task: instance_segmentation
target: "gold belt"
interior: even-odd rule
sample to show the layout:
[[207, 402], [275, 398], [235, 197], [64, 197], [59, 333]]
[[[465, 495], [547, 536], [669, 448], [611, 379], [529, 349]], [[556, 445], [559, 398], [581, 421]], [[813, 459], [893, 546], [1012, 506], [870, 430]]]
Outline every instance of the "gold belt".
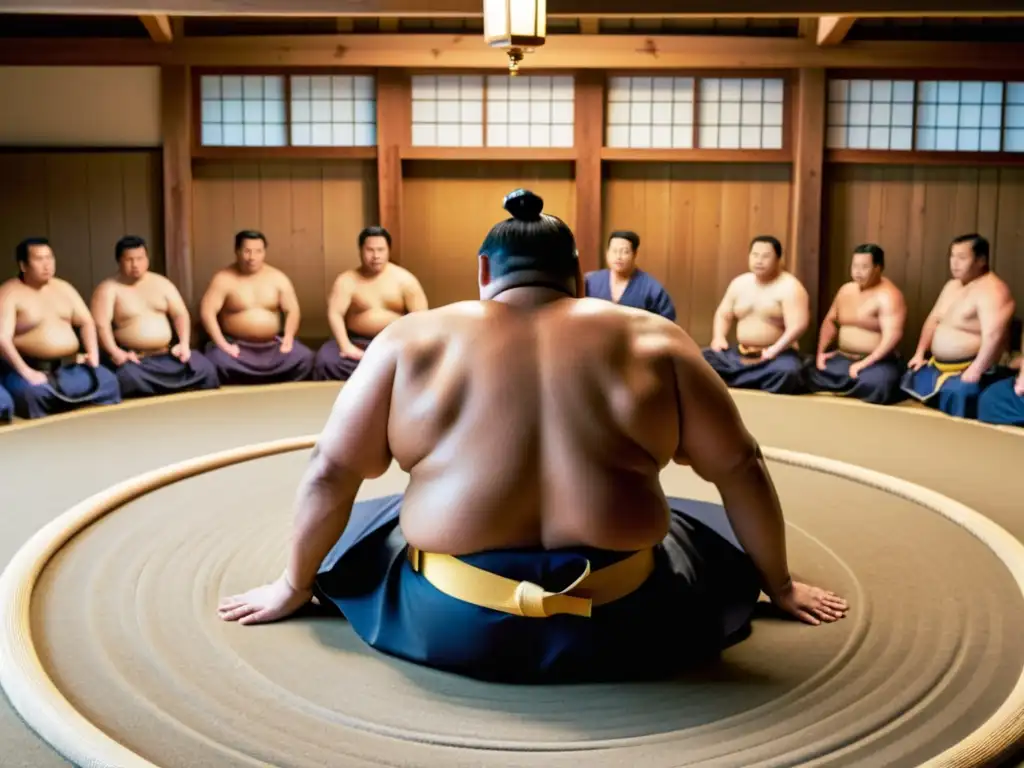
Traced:
[[562, 614], [590, 617], [592, 607], [610, 603], [629, 595], [643, 584], [654, 569], [653, 549], [641, 550], [615, 563], [595, 571], [587, 563], [581, 576], [561, 592], [551, 592], [532, 582], [509, 579], [469, 564], [451, 555], [423, 552], [410, 545], [408, 555], [412, 568], [440, 591], [454, 598], [485, 608], [523, 617], [542, 618]]

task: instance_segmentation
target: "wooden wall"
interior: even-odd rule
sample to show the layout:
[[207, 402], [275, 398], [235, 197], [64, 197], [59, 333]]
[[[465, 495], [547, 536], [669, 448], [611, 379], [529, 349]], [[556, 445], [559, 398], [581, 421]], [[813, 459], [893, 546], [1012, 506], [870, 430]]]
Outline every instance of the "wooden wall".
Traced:
[[828, 169], [825, 191], [822, 280], [822, 312], [840, 285], [849, 279], [849, 262], [852, 249], [859, 243], [874, 242], [882, 246], [886, 254], [886, 274], [904, 291], [909, 309], [907, 329], [901, 348], [905, 354], [912, 354], [922, 325], [944, 283], [949, 279], [948, 252], [950, 241], [957, 235], [976, 231], [988, 238], [992, 247], [992, 266], [1008, 283], [1018, 303], [1018, 315], [1024, 314], [1024, 169], [988, 167], [894, 166], [834, 165]]
[[295, 286], [302, 309], [301, 337], [319, 339], [330, 336], [326, 315], [326, 297], [337, 274], [358, 264], [357, 236], [362, 227], [377, 223], [377, 174], [375, 161], [345, 160], [269, 160], [258, 162], [197, 162], [193, 172], [193, 197], [194, 311], [214, 272], [234, 260], [233, 243], [235, 232], [244, 229], [259, 229], [268, 238], [268, 262], [287, 273]]
[[678, 321], [701, 344], [710, 342], [713, 314], [729, 282], [746, 269], [750, 239], [756, 235], [776, 235], [786, 248], [791, 196], [791, 167], [786, 165], [695, 163], [609, 163], [603, 186], [603, 247], [611, 230], [632, 228], [642, 238], [637, 265], [660, 280], [676, 304]]
[[148, 241], [153, 270], [162, 271], [164, 263], [161, 158], [159, 150], [113, 151], [0, 152], [0, 253], [0, 277], [17, 275], [14, 250], [18, 242], [29, 236], [43, 236], [49, 238], [56, 254], [58, 275], [67, 280], [88, 300], [96, 284], [115, 271], [114, 247], [117, 240], [127, 234], [140, 235]]
[[504, 195], [519, 187], [528, 187], [545, 199], [545, 212], [560, 217], [573, 228], [576, 216], [575, 189], [572, 164], [557, 162], [519, 162], [405, 161], [403, 172], [402, 222], [404, 237], [400, 264], [415, 273], [423, 285], [431, 307], [462, 300], [479, 298], [476, 259], [479, 249], [491, 226], [509, 216], [502, 208]]

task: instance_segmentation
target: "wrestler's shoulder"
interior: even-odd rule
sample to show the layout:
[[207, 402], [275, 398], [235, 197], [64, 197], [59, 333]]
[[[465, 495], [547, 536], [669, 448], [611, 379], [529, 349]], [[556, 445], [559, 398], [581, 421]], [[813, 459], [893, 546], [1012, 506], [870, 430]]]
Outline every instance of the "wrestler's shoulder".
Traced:
[[996, 273], [989, 271], [988, 276], [987, 289], [993, 297], [1001, 301], [1012, 300], [1012, 292], [1008, 284], [1000, 277]]
[[391, 263], [390, 266], [390, 270], [400, 281], [407, 282], [412, 282], [419, 283], [418, 279], [413, 272], [397, 264]]
[[784, 291], [795, 293], [806, 293], [806, 289], [802, 282], [795, 275], [788, 271], [782, 273], [778, 284]]
[[61, 292], [67, 295], [80, 296], [78, 289], [68, 281], [57, 277], [55, 277], [50, 279], [50, 284], [57, 288]]

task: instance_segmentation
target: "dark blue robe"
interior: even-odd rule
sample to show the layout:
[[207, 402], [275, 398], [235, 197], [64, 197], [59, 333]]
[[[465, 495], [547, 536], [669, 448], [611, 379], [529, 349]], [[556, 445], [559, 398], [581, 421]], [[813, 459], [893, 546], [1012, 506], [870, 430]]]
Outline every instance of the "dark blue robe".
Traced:
[[[483, 680], [511, 682], [574, 682], [666, 677], [693, 662], [707, 658], [745, 637], [760, 593], [759, 575], [750, 558], [740, 548], [721, 505], [671, 498], [670, 532], [654, 550], [654, 570], [637, 590], [617, 601], [593, 607], [591, 617], [561, 614], [543, 618], [518, 616], [464, 602], [440, 591], [411, 565], [399, 522], [402, 494], [355, 503], [347, 528], [321, 565], [314, 591], [321, 604], [337, 608], [364, 642], [373, 649], [411, 662]], [[558, 550], [504, 549], [459, 557], [470, 565], [518, 581], [530, 581], [549, 590], [563, 590], [579, 577], [588, 561], [594, 571], [628, 557], [631, 553], [576, 548]]]
[[220, 383], [224, 385], [253, 385], [304, 381], [309, 379], [314, 366], [314, 353], [300, 341], [294, 340], [292, 349], [287, 353], [280, 351], [281, 341], [278, 337], [265, 342], [247, 341], [226, 337], [228, 343], [238, 345], [240, 352], [239, 358], [233, 358], [211, 342], [205, 351], [206, 356], [216, 369]]
[[901, 388], [904, 393], [928, 406], [959, 418], [973, 419], [977, 417], [979, 395], [985, 389], [1009, 374], [995, 367], [985, 372], [978, 383], [966, 383], [961, 380], [961, 375], [971, 364], [973, 360], [951, 361], [937, 361], [933, 356], [926, 364], [916, 371], [908, 369], [902, 378]]
[[39, 385], [32, 385], [4, 361], [0, 361], [0, 383], [13, 398], [15, 415], [24, 419], [36, 419], [89, 406], [119, 404], [122, 399], [117, 379], [113, 372], [101, 365], [95, 368], [70, 361], [43, 361], [24, 358], [29, 366], [46, 374], [49, 381]]
[[770, 361], [761, 361], [759, 352], [746, 354], [735, 345], [721, 352], [706, 348], [702, 351], [704, 358], [729, 387], [739, 389], [754, 389], [771, 393], [793, 395], [807, 393], [807, 384], [804, 371], [805, 361], [796, 350], [788, 349], [781, 352]]
[[[340, 347], [336, 339], [332, 338], [324, 343], [316, 353], [312, 377], [314, 381], [346, 381], [352, 376], [359, 364], [358, 360], [341, 356]], [[366, 350], [372, 339], [355, 334], [349, 333], [349, 339], [353, 344], [361, 349]]]
[[898, 353], [893, 353], [862, 369], [856, 379], [849, 377], [850, 366], [857, 362], [857, 358], [838, 353], [827, 360], [825, 370], [818, 370], [815, 358], [809, 359], [806, 370], [806, 379], [811, 393], [828, 392], [840, 396], [858, 399], [867, 403], [883, 405], [896, 404], [905, 398], [900, 388], [901, 378], [905, 371], [905, 366]]
[[[674, 322], [676, 318], [676, 310], [672, 299], [660, 283], [654, 277], [643, 271], [636, 268], [618, 302], [621, 305], [649, 311]], [[609, 268], [586, 274], [585, 280], [586, 288], [586, 296], [611, 301], [611, 273]]]
[[9, 423], [13, 420], [14, 412], [14, 404], [13, 399], [9, 393], [0, 386], [0, 423]]
[[120, 366], [115, 367], [110, 363], [114, 369], [124, 398], [145, 397], [219, 388], [220, 384], [216, 368], [203, 354], [193, 350], [188, 363], [183, 363], [176, 357], [169, 353], [141, 357], [139, 363], [127, 362]]
[[978, 396], [977, 409], [977, 417], [979, 421], [992, 424], [1024, 427], [1024, 396], [1018, 395], [1014, 390], [1016, 375], [1006, 377], [987, 386]]

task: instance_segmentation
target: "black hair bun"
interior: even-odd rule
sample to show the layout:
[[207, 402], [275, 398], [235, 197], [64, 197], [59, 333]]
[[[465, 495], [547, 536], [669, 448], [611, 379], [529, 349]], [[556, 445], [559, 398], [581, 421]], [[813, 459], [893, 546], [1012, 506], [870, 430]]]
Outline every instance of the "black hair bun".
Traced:
[[505, 196], [503, 203], [504, 209], [516, 219], [522, 221], [538, 221], [543, 210], [543, 199], [531, 191], [523, 189], [518, 189]]

